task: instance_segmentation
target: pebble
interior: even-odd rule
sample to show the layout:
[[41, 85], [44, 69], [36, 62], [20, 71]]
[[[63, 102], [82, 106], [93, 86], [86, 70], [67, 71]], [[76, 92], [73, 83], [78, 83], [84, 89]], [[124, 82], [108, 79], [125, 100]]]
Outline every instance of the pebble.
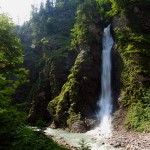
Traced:
[[118, 148], [123, 147], [127, 150], [150, 150], [150, 133], [141, 133], [133, 132], [117, 131], [113, 131], [113, 134], [110, 140], [109, 139], [109, 144], [113, 146], [114, 147]]

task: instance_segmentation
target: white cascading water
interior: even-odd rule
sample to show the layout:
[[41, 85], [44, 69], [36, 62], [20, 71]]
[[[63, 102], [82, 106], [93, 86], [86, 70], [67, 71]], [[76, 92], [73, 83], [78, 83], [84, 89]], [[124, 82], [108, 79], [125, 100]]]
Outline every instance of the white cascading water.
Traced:
[[98, 111], [97, 116], [100, 121], [99, 129], [102, 134], [107, 135], [111, 133], [111, 121], [112, 105], [111, 82], [111, 50], [114, 42], [112, 36], [110, 32], [110, 25], [108, 25], [108, 27], [104, 29], [103, 38], [103, 43], [102, 60], [102, 67], [101, 84], [101, 96], [98, 102], [98, 104], [100, 108], [99, 113]]

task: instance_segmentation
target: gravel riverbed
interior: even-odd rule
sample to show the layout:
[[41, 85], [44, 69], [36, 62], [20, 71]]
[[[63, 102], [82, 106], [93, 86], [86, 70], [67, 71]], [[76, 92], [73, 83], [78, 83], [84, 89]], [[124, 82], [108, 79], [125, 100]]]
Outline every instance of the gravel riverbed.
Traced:
[[146, 133], [132, 132], [134, 131], [130, 132], [128, 132], [123, 130], [121, 131], [112, 131], [112, 135], [110, 139], [108, 140], [109, 144], [113, 146], [114, 147], [124, 147], [125, 149], [126, 150], [150, 150], [150, 133]]

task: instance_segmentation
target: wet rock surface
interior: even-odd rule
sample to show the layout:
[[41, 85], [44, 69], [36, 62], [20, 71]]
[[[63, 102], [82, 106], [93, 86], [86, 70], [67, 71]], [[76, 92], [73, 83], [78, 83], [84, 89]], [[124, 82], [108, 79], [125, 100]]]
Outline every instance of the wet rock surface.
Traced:
[[79, 120], [75, 122], [70, 126], [70, 131], [72, 132], [81, 133], [85, 133], [87, 131], [86, 127], [87, 129], [85, 122], [80, 120]]

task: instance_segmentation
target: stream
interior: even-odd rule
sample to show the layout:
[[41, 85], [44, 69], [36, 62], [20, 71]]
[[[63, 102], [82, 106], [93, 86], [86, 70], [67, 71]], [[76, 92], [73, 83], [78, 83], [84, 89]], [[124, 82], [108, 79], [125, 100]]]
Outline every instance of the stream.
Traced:
[[101, 136], [98, 136], [94, 133], [97, 133], [97, 129], [89, 131], [90, 132], [82, 133], [71, 133], [61, 129], [57, 129], [47, 128], [43, 131], [45, 135], [53, 137], [53, 139], [60, 142], [61, 144], [61, 141], [66, 143], [70, 147], [74, 148], [78, 148], [80, 147], [79, 142], [83, 139], [88, 146], [90, 146], [90, 149], [93, 150], [123, 150], [123, 148], [115, 148], [107, 143], [107, 138], [104, 137], [100, 135]]

